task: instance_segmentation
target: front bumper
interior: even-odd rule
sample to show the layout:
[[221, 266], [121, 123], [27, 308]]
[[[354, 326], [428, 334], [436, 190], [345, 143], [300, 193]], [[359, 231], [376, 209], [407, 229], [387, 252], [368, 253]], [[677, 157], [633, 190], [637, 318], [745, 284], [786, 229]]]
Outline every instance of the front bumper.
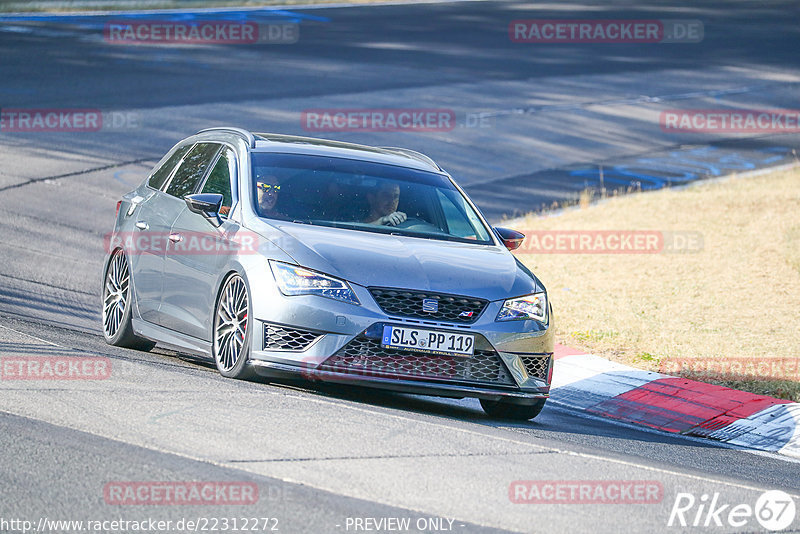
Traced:
[[[280, 376], [389, 389], [402, 392], [453, 397], [474, 397], [488, 399], [512, 398], [520, 400], [546, 398], [549, 394], [553, 362], [552, 316], [546, 325], [533, 321], [494, 322], [502, 301], [490, 302], [477, 321], [469, 325], [388, 316], [374, 302], [365, 288], [353, 287], [362, 305], [358, 306], [314, 296], [286, 297], [276, 292], [270, 295], [271, 306], [258, 307], [260, 299], [254, 298], [254, 326], [250, 362], [256, 372], [266, 376]], [[475, 353], [473, 357], [428, 355], [411, 351], [382, 348], [375, 334], [384, 324], [475, 335]]]

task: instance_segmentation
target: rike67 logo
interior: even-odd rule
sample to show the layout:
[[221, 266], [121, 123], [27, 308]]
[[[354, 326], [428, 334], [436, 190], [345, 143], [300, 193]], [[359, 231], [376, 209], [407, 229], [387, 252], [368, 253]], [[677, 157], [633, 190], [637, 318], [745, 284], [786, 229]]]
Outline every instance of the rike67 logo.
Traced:
[[760, 495], [753, 506], [745, 503], [736, 504], [724, 502], [718, 492], [712, 495], [704, 494], [698, 499], [693, 494], [681, 492], [677, 494], [667, 523], [667, 527], [696, 527], [706, 529], [710, 527], [731, 527], [750, 530], [759, 528], [752, 521], [754, 517], [760, 527], [768, 531], [778, 531], [786, 529], [793, 524], [796, 514], [796, 506], [792, 496], [780, 490], [771, 490]]

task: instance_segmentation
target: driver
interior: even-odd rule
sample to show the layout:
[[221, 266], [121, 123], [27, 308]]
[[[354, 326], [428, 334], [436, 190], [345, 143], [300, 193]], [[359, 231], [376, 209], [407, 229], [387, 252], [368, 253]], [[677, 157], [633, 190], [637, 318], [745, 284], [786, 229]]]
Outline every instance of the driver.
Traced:
[[280, 188], [280, 184], [277, 177], [273, 175], [269, 175], [257, 178], [256, 184], [257, 188], [258, 207], [261, 215], [265, 217], [281, 216], [281, 213], [275, 208], [278, 200]]
[[402, 223], [407, 219], [407, 215], [403, 212], [397, 211], [400, 194], [399, 184], [383, 181], [373, 190], [366, 194], [369, 205], [369, 214], [364, 222], [381, 225], [396, 226]]

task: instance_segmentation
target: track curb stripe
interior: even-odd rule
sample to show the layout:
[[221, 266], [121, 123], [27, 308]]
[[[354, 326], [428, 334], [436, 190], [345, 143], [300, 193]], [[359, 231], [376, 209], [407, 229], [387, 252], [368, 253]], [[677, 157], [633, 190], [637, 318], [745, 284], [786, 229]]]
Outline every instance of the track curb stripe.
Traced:
[[589, 413], [668, 432], [707, 438], [749, 448], [779, 453], [800, 458], [800, 404], [767, 396], [754, 394], [725, 387], [633, 368], [562, 345], [555, 345], [555, 360], [551, 395], [554, 400]]

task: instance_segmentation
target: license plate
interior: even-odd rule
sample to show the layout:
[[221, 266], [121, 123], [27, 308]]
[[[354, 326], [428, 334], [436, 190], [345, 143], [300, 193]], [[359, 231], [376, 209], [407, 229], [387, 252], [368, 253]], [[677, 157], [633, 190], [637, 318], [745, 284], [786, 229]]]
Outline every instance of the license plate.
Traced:
[[382, 346], [387, 348], [406, 349], [432, 354], [471, 356], [474, 351], [474, 336], [469, 334], [462, 334], [393, 326], [384, 326], [382, 341]]

